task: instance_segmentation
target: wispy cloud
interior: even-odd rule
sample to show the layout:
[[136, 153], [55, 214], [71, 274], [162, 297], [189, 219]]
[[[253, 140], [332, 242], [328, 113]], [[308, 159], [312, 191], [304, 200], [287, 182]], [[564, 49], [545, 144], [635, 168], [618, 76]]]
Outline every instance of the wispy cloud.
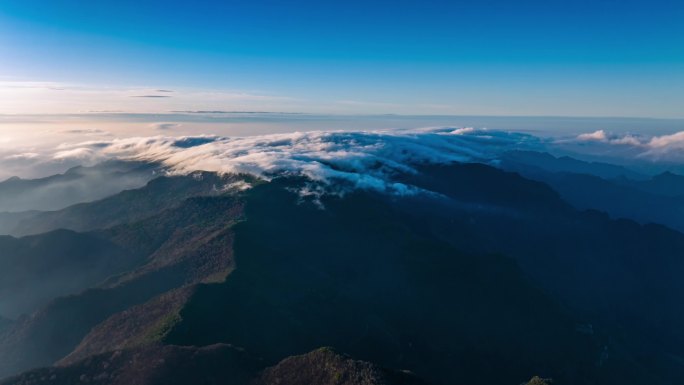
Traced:
[[31, 152], [25, 152], [27, 153], [22, 153], [5, 156], [4, 159], [6, 161], [22, 161], [36, 159], [40, 158], [41, 155], [39, 153]]
[[170, 123], [160, 122], [158, 123], [154, 123], [150, 125], [150, 127], [156, 130], [168, 130], [181, 127], [182, 125], [183, 124], [175, 123]]
[[67, 129], [59, 130], [59, 133], [71, 134], [76, 135], [107, 135], [111, 134], [107, 131], [100, 129], [89, 128], [87, 129]]
[[177, 110], [208, 110], [255, 111], [290, 110], [296, 99], [278, 95], [272, 95], [233, 90], [184, 89], [175, 90], [164, 88], [134, 87], [115, 87], [84, 85], [53, 82], [12, 81], [0, 81], [0, 114], [69, 114], [96, 111], [111, 111], [135, 113], [160, 113]]
[[169, 98], [172, 96], [164, 95], [133, 95], [130, 97], [139, 98]]

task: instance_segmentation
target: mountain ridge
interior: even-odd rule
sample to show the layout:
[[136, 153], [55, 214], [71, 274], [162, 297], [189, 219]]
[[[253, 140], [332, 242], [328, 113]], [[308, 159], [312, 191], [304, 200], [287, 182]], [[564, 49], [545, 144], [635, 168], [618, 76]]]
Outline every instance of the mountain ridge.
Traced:
[[[534, 375], [553, 378], [558, 383], [646, 384], [655, 381], [676, 382], [684, 373], [677, 361], [683, 315], [676, 305], [684, 299], [684, 287], [678, 278], [683, 272], [684, 235], [664, 227], [613, 219], [601, 212], [577, 210], [549, 185], [478, 163], [454, 163], [446, 165], [415, 164], [415, 172], [394, 174], [393, 181], [417, 187], [417, 193], [401, 196], [366, 190], [336, 190], [306, 178], [286, 175], [259, 182], [244, 176], [197, 173], [182, 177], [165, 177], [134, 192], [127, 192], [59, 214], [95, 222], [95, 218], [111, 218], [85, 234], [142, 257], [141, 263], [81, 293], [56, 299], [34, 315], [20, 318], [0, 334], [0, 376], [54, 363], [63, 368], [116, 351], [136, 351], [153, 356], [171, 346], [210, 346], [217, 343], [239, 346], [249, 355], [260, 358], [264, 367], [323, 346], [332, 346], [362, 360], [395, 370], [409, 369], [421, 379], [435, 383], [503, 384], [524, 382]], [[139, 213], [134, 211], [152, 199], [160, 203]], [[125, 203], [124, 211], [98, 212]], [[250, 189], [222, 188], [248, 182]]]

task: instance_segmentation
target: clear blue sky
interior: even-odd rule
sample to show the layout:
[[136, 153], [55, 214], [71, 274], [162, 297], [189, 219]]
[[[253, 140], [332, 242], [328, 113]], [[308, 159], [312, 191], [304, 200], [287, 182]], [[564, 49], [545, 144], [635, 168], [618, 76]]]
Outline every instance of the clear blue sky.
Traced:
[[[200, 89], [253, 96], [252, 102], [235, 106], [253, 106], [258, 96], [274, 97], [264, 106], [284, 110], [379, 113], [447, 113], [460, 114], [684, 117], [684, 0], [600, 0], [362, 1], [206, 1], [150, 1], [0, 0], [0, 82], [49, 82], [97, 88], [161, 88], [193, 90], [194, 94], [171, 107], [203, 108]], [[159, 98], [159, 110], [172, 106]], [[118, 109], [117, 101], [112, 99], [113, 109]]]

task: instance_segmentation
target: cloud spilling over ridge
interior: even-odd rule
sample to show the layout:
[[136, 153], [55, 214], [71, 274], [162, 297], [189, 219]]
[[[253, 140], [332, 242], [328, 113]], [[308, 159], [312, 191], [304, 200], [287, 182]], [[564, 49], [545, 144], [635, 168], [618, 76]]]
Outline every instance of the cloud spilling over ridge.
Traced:
[[609, 162], [623, 160], [632, 164], [650, 164], [667, 168], [684, 163], [684, 132], [658, 136], [616, 134], [601, 130], [564, 139], [542, 138], [522, 133], [470, 128], [425, 128], [372, 131], [314, 131], [234, 137], [212, 135], [129, 137], [115, 139], [100, 135], [88, 135], [94, 140], [39, 147], [0, 147], [0, 180], [16, 175], [23, 177], [40, 177], [64, 172], [67, 168], [79, 165], [92, 165], [106, 160], [119, 159], [161, 163], [170, 173], [187, 174], [196, 171], [208, 171], [222, 173], [245, 173], [268, 179], [276, 175], [301, 175], [326, 185], [345, 186], [401, 194], [412, 193], [414, 188], [393, 182], [393, 175], [403, 172], [412, 172], [417, 164], [427, 163], [474, 162], [495, 163], [500, 154], [512, 150], [527, 150], [566, 153], [576, 156], [586, 154]]
[[227, 137], [211, 136], [126, 138], [109, 141], [93, 141], [60, 146], [57, 152], [52, 155], [54, 159], [75, 158], [95, 162], [107, 159], [124, 159], [160, 163], [167, 167], [171, 173], [186, 174], [198, 171], [208, 171], [222, 173], [245, 173], [268, 179], [278, 175], [300, 175], [324, 184], [339, 182], [352, 188], [368, 189], [397, 194], [411, 193], [413, 188], [392, 181], [392, 175], [399, 172], [412, 172], [416, 164], [462, 162], [491, 162], [504, 151], [512, 149], [538, 149], [541, 145], [540, 140], [530, 135], [497, 131], [479, 130], [467, 128], [429, 128], [414, 130], [361, 131], [353, 132], [302, 132], [244, 137]]
[[0, 148], [0, 180], [16, 175], [23, 177], [39, 177], [64, 172], [67, 168], [79, 165], [92, 165], [105, 160], [116, 159], [138, 160], [163, 164], [171, 173], [185, 174], [200, 170], [223, 173], [245, 173], [268, 179], [278, 174], [299, 175], [328, 184], [341, 181], [352, 187], [400, 193], [410, 192], [411, 188], [392, 182], [392, 175], [401, 172], [411, 172], [418, 163], [447, 163], [457, 161], [495, 163], [499, 155], [510, 150], [530, 150], [582, 156], [625, 164], [680, 165], [684, 162], [684, 132], [658, 136], [617, 134], [604, 130], [595, 131], [564, 139], [542, 138], [522, 133], [470, 128], [424, 128], [371, 131], [314, 131], [233, 137], [215, 135], [130, 137], [114, 139], [105, 135], [89, 135], [93, 140], [80, 142], [68, 142], [57, 145]]

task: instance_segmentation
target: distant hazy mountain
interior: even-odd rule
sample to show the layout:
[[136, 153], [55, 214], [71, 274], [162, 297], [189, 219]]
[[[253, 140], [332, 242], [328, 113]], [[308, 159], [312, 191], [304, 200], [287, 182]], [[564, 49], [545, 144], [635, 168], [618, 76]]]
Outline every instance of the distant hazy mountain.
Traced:
[[[42, 212], [39, 211], [23, 211], [21, 212], [0, 212], [0, 234], [5, 235], [18, 235], [15, 231], [19, 223], [27, 219], [29, 219]], [[36, 234], [40, 233], [40, 231], [33, 233]]]
[[[244, 176], [204, 173], [155, 179], [143, 187], [55, 212], [35, 213], [21, 221], [16, 230], [27, 233], [65, 227], [85, 233], [64, 230], [25, 238], [4, 238], [8, 245], [21, 244], [35, 254], [33, 261], [75, 261], [73, 267], [101, 261], [100, 246], [121, 253], [103, 259], [131, 264], [102, 273], [89, 289], [51, 300], [37, 311], [0, 327], [0, 378], [50, 364], [8, 380], [5, 384], [136, 383], [367, 384], [519, 384], [553, 377], [555, 384], [676, 384], [684, 382], [684, 309], [684, 234], [664, 227], [614, 219], [598, 211], [579, 211], [561, 188], [482, 164], [443, 164], [415, 164], [415, 172], [394, 173], [392, 182], [414, 187], [411, 193], [393, 195], [361, 189], [343, 190], [302, 177], [283, 174], [266, 181]], [[593, 174], [580, 177], [609, 184], [582, 182], [576, 186], [610, 194], [611, 188], [653, 195], [622, 180], [601, 178]], [[530, 167], [529, 175], [579, 175]], [[356, 361], [320, 346], [331, 346], [362, 361]], [[71, 253], [65, 245], [80, 245]]]
[[[591, 209], [603, 211], [616, 218], [626, 218], [635, 220], [641, 223], [656, 223], [665, 225], [680, 231], [684, 231], [684, 177], [669, 172], [651, 177], [639, 177], [633, 180], [624, 175], [630, 175], [629, 171], [617, 166], [600, 165], [599, 172], [581, 173], [585, 169], [590, 168], [593, 164], [567, 158], [566, 162], [575, 165], [583, 165], [579, 167], [554, 167], [549, 165], [560, 159], [546, 154], [524, 153], [526, 160], [537, 159], [538, 165], [518, 162], [521, 156], [504, 157], [500, 165], [503, 169], [515, 171], [528, 178], [546, 183], [554, 189], [568, 202], [580, 209]], [[623, 174], [618, 172], [624, 170]]]
[[233, 177], [220, 177], [212, 173], [198, 172], [188, 176], [166, 177], [159, 177], [155, 179], [138, 189], [124, 191], [118, 194], [93, 202], [77, 204], [58, 211], [6, 214], [6, 217], [13, 215], [16, 219], [11, 226], [5, 225], [8, 233], [14, 235], [25, 235], [36, 234], [57, 229], [68, 229], [78, 231], [85, 231], [108, 228], [117, 225], [137, 221], [179, 204], [184, 198], [200, 195], [217, 195], [223, 193], [226, 188], [237, 179]]
[[592, 175], [610, 179], [617, 178], [629, 178], [633, 180], [642, 180], [648, 177], [630, 169], [625, 167], [607, 163], [595, 162], [589, 162], [576, 159], [567, 156], [557, 157], [547, 153], [532, 151], [509, 151], [501, 156], [501, 162], [510, 166], [527, 169], [531, 171], [535, 170], [551, 172], [555, 172], [574, 173]]
[[665, 172], [646, 180], [633, 180], [625, 178], [621, 178], [615, 181], [624, 185], [633, 187], [640, 190], [657, 195], [669, 197], [684, 198], [684, 176], [672, 173], [673, 172]]
[[138, 188], [156, 176], [155, 171], [158, 167], [151, 164], [132, 162], [111, 161], [98, 164], [93, 167], [74, 167], [63, 174], [37, 179], [22, 179], [15, 177], [0, 182], [0, 212], [15, 212], [33, 210], [56, 210], [81, 202], [87, 202], [103, 198], [127, 189]]

